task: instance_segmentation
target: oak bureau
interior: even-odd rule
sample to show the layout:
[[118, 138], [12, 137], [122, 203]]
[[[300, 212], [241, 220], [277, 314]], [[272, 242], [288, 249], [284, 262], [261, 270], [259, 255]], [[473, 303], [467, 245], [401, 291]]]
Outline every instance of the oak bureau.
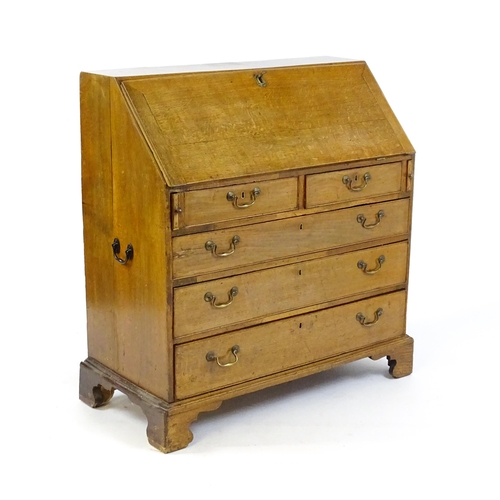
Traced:
[[148, 419], [147, 435], [152, 446], [167, 453], [186, 447], [193, 437], [188, 427], [200, 412], [216, 409], [224, 400], [367, 357], [387, 357], [393, 377], [405, 376], [412, 372], [413, 340], [405, 333], [414, 159], [415, 152], [365, 62], [323, 58], [313, 59], [92, 73], [81, 73], [81, 125], [83, 204], [88, 340], [88, 357], [80, 366], [80, 399], [93, 408], [107, 403], [117, 388], [143, 409]]

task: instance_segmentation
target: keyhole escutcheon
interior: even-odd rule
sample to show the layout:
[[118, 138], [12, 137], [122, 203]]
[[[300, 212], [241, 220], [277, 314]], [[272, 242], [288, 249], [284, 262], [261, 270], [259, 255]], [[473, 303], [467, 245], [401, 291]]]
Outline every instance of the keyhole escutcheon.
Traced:
[[257, 84], [261, 87], [265, 87], [267, 86], [267, 82], [264, 80], [263, 76], [266, 72], [264, 70], [263, 72], [256, 74], [254, 74], [254, 78]]

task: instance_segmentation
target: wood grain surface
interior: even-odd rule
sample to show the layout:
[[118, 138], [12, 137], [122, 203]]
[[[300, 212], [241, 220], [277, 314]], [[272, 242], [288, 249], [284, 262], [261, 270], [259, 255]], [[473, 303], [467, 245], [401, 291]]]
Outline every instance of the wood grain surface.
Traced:
[[[288, 178], [277, 180], [233, 185], [227, 187], [194, 191], [183, 193], [178, 206], [181, 210], [182, 216], [180, 220], [179, 227], [208, 223], [212, 223], [226, 220], [243, 219], [253, 216], [279, 212], [285, 212], [298, 208], [297, 197], [297, 178]], [[239, 197], [236, 202], [239, 206], [254, 203], [246, 208], [236, 208], [234, 202], [228, 201], [227, 196], [230, 192]], [[259, 189], [260, 193], [252, 201], [252, 190]]]
[[118, 355], [116, 331], [116, 317], [114, 313], [114, 272], [112, 260], [111, 244], [114, 238], [113, 223], [113, 207], [112, 202], [113, 180], [111, 154], [111, 120], [109, 111], [110, 105], [110, 80], [102, 76], [82, 73], [80, 79], [81, 150], [82, 154], [82, 196], [86, 285], [87, 331], [88, 354], [115, 370], [118, 366]]
[[120, 265], [111, 259], [115, 275], [115, 312], [117, 323], [119, 366], [118, 373], [126, 375], [128, 379], [159, 397], [171, 399], [169, 368], [171, 361], [171, 341], [167, 334], [170, 311], [167, 307], [167, 292], [168, 288], [166, 258], [170, 244], [169, 231], [169, 208], [165, 188], [165, 181], [153, 158], [134, 123], [118, 86], [113, 83], [111, 98], [113, 146], [113, 194], [114, 232], [124, 245], [131, 243], [134, 247], [134, 259], [128, 265]]
[[[368, 167], [359, 168], [306, 176], [306, 208], [354, 200], [362, 201], [367, 198], [374, 196], [398, 192], [401, 188], [402, 168], [402, 163], [398, 162]], [[360, 191], [351, 191], [343, 181], [344, 176], [350, 177], [353, 188], [359, 188], [365, 185], [364, 176], [370, 174], [370, 179], [366, 182], [366, 186]]]
[[259, 86], [254, 78], [258, 70], [195, 73], [168, 75], [152, 78], [127, 79], [122, 84], [151, 148], [169, 184], [175, 186], [302, 167], [400, 154], [412, 153], [411, 144], [401, 138], [404, 134], [371, 74], [365, 79], [366, 65], [363, 61], [322, 65], [267, 69], [264, 78], [267, 86]]
[[[393, 244], [299, 263], [208, 282], [178, 288], [174, 289], [174, 336], [178, 338], [196, 332], [210, 331], [216, 334], [218, 328], [230, 325], [236, 326], [245, 320], [258, 319], [277, 312], [295, 310], [303, 307], [370, 290], [374, 291], [380, 288], [405, 282], [407, 262], [407, 242]], [[217, 309], [203, 299], [208, 291], [216, 297], [218, 304], [229, 302], [228, 293], [234, 287], [238, 287], [238, 294], [234, 297], [231, 305], [223, 309]], [[376, 267], [376, 260], [382, 255], [387, 259], [378, 273], [371, 275], [365, 274], [357, 265], [360, 260], [366, 261], [369, 270]]]
[[[406, 292], [397, 292], [334, 308], [328, 309], [222, 335], [181, 345], [175, 347], [175, 360], [176, 398], [181, 399], [259, 377], [323, 359], [402, 335], [404, 330]], [[375, 325], [368, 327], [362, 326], [356, 319], [356, 314], [361, 313], [370, 320], [378, 308], [383, 308], [383, 314]], [[239, 347], [238, 360], [233, 366], [220, 367], [215, 361], [207, 361], [206, 354], [212, 352], [219, 356], [221, 364], [234, 362], [235, 358], [230, 349], [235, 345]]]
[[[82, 180], [89, 357], [81, 364], [80, 399], [94, 408], [108, 402], [117, 388], [142, 408], [148, 419], [147, 435], [151, 444], [165, 453], [181, 449], [193, 439], [189, 426], [201, 411], [214, 410], [224, 400], [366, 357], [387, 356], [391, 374], [397, 378], [412, 373], [413, 341], [405, 332], [414, 167], [414, 150], [365, 62], [355, 61], [259, 69], [173, 73], [124, 77], [81, 73]], [[119, 237], [122, 259], [127, 245], [133, 245], [133, 259], [121, 264], [110, 246]], [[343, 180], [346, 175], [352, 180], [351, 188]]]
[[[242, 266], [308, 254], [319, 251], [362, 242], [367, 242], [392, 236], [407, 234], [409, 227], [408, 215], [409, 199], [395, 201], [299, 217], [265, 223], [243, 226], [236, 228], [178, 237], [173, 239], [173, 266], [174, 278], [181, 278], [232, 269], [235, 274], [239, 274]], [[204, 247], [209, 240], [217, 245], [216, 253], [223, 253], [231, 249], [231, 242], [236, 235], [240, 240], [235, 246], [233, 254], [226, 257], [218, 257]], [[366, 229], [356, 220], [359, 215], [366, 216], [366, 225], [375, 224], [379, 210], [385, 212], [379, 223], [375, 228]]]

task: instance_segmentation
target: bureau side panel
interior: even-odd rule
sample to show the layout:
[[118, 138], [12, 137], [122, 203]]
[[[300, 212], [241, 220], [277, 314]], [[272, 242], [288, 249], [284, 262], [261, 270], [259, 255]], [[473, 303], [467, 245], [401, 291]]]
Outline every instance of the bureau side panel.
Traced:
[[82, 187], [87, 313], [88, 347], [89, 355], [112, 369], [116, 369], [117, 363], [116, 325], [114, 311], [114, 284], [111, 247], [113, 230], [111, 144], [109, 78], [97, 75], [82, 73], [80, 79], [81, 136], [82, 162]]
[[[415, 155], [414, 153], [407, 162], [406, 175], [406, 188], [408, 192], [410, 192], [409, 206], [408, 223], [409, 232], [408, 235], [408, 254], [407, 277], [406, 279], [407, 283], [407, 296], [408, 298], [409, 286], [410, 269], [411, 259], [411, 243], [413, 207], [413, 201], [414, 197], [413, 188], [414, 183], [415, 161]], [[405, 315], [405, 323], [408, 309], [408, 300], [406, 304]]]
[[129, 380], [146, 390], [163, 399], [172, 400], [172, 350], [170, 330], [171, 314], [168, 307], [167, 258], [170, 235], [168, 211], [169, 203], [164, 180], [146, 143], [129, 110], [117, 82], [113, 81], [110, 88], [111, 102], [111, 114], [113, 189], [114, 236], [120, 239], [122, 256], [128, 244], [133, 245], [134, 253], [133, 260], [125, 265], [114, 262], [115, 295], [118, 353], [118, 372]]

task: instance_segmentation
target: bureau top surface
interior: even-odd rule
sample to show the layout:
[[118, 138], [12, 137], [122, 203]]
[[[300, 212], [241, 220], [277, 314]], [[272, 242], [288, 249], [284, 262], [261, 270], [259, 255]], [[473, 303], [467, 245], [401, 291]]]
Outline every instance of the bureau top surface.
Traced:
[[355, 61], [351, 59], [328, 56], [318, 56], [316, 57], [293, 58], [269, 60], [253, 61], [213, 63], [190, 65], [181, 65], [161, 67], [116, 69], [93, 71], [92, 73], [112, 77], [132, 77], [153, 75], [174, 74], [198, 72], [208, 72], [234, 70], [258, 69], [319, 64], [346, 62], [351, 62]]
[[131, 71], [121, 76], [113, 76], [119, 82], [124, 98], [155, 158], [167, 184], [173, 187], [336, 163], [411, 153], [413, 149], [366, 64], [361, 61], [332, 60], [326, 61], [311, 60], [307, 64], [274, 66], [264, 63], [256, 63], [235, 69], [227, 68], [177, 72], [165, 70], [163, 74], [136, 74]]

